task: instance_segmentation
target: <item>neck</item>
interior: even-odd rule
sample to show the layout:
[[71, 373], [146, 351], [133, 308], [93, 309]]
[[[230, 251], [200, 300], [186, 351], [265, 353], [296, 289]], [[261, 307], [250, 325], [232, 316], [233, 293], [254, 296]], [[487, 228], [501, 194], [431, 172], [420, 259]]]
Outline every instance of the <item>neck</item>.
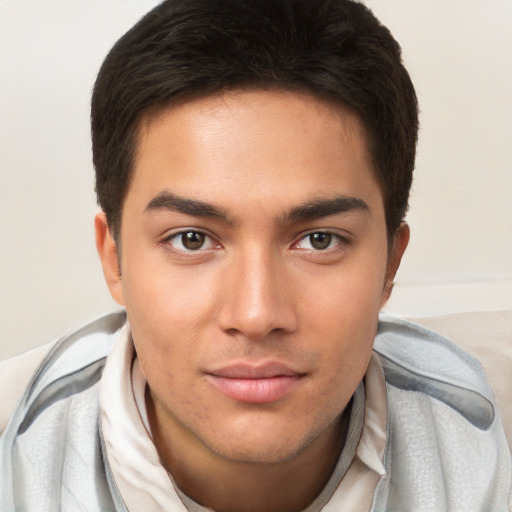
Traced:
[[309, 506], [322, 491], [334, 470], [345, 442], [350, 414], [351, 401], [340, 417], [303, 450], [290, 459], [276, 463], [256, 463], [235, 461], [221, 456], [205, 447], [195, 436], [185, 429], [176, 436], [177, 432], [170, 433], [158, 419], [154, 404], [151, 400], [147, 400], [148, 410], [153, 437], [165, 466], [171, 474], [178, 487], [189, 497], [198, 503], [217, 512], [298, 512]]

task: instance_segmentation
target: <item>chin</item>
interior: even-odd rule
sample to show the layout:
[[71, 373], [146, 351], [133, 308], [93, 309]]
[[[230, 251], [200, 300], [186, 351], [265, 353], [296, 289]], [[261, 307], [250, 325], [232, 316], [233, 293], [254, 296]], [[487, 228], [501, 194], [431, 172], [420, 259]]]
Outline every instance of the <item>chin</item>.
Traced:
[[223, 459], [244, 464], [276, 464], [286, 462], [292, 459], [304, 450], [305, 447], [290, 445], [279, 440], [279, 442], [273, 443], [262, 443], [256, 444], [240, 443], [233, 447], [233, 443], [228, 447], [209, 447], [210, 450]]
[[208, 440], [203, 438], [201, 441], [210, 451], [223, 458], [234, 462], [256, 464], [274, 464], [289, 461], [307, 449], [323, 432], [317, 428], [307, 428], [302, 431], [290, 431], [290, 425], [294, 422], [294, 418], [288, 418], [285, 425], [278, 425], [254, 420], [247, 423], [242, 428], [239, 424], [237, 428], [226, 431], [223, 437]]

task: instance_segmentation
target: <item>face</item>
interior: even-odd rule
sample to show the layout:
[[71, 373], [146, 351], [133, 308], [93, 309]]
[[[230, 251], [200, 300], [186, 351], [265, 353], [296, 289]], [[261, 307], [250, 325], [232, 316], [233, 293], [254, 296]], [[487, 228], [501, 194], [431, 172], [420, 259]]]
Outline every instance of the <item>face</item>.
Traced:
[[153, 415], [160, 429], [177, 439], [193, 439], [210, 451], [232, 461], [276, 462], [297, 456], [336, 423], [366, 371], [375, 335], [378, 313], [386, 297], [386, 282], [393, 277], [406, 242], [388, 254], [383, 198], [373, 171], [362, 124], [354, 113], [306, 95], [276, 91], [230, 92], [177, 105], [143, 121], [132, 181], [125, 200], [121, 224], [121, 277], [116, 273], [116, 249], [101, 215], [97, 220], [98, 246], [113, 297], [127, 309], [136, 350], [150, 387]]

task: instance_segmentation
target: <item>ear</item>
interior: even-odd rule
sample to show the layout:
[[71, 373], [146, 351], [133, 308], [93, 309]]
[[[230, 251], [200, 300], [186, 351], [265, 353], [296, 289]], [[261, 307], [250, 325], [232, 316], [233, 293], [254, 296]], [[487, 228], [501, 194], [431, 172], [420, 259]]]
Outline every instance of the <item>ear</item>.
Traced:
[[122, 284], [117, 247], [116, 243], [109, 228], [105, 213], [101, 210], [95, 217], [95, 227], [96, 245], [103, 269], [104, 276], [111, 295], [118, 304], [124, 305], [124, 300], [122, 288]]
[[408, 224], [404, 222], [402, 222], [394, 235], [390, 252], [388, 259], [386, 277], [381, 306], [382, 308], [389, 299], [393, 288], [393, 282], [397, 271], [400, 265], [402, 257], [408, 245], [410, 237], [410, 230]]

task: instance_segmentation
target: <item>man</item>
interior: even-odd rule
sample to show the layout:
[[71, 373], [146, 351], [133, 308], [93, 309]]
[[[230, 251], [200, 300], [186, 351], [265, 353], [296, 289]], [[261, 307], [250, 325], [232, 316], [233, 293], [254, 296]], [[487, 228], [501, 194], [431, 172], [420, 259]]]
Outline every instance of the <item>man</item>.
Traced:
[[399, 45], [362, 4], [342, 0], [170, 0], [151, 11], [114, 46], [100, 70], [92, 98], [92, 133], [97, 196], [102, 210], [95, 219], [97, 246], [109, 291], [127, 313], [102, 318], [54, 344], [33, 374], [1, 437], [1, 510], [213, 510], [217, 511], [416, 510], [506, 510], [510, 476], [510, 455], [489, 387], [478, 363], [435, 333], [379, 313], [387, 299], [410, 234], [404, 220], [412, 177], [418, 124], [415, 91], [401, 62]]

